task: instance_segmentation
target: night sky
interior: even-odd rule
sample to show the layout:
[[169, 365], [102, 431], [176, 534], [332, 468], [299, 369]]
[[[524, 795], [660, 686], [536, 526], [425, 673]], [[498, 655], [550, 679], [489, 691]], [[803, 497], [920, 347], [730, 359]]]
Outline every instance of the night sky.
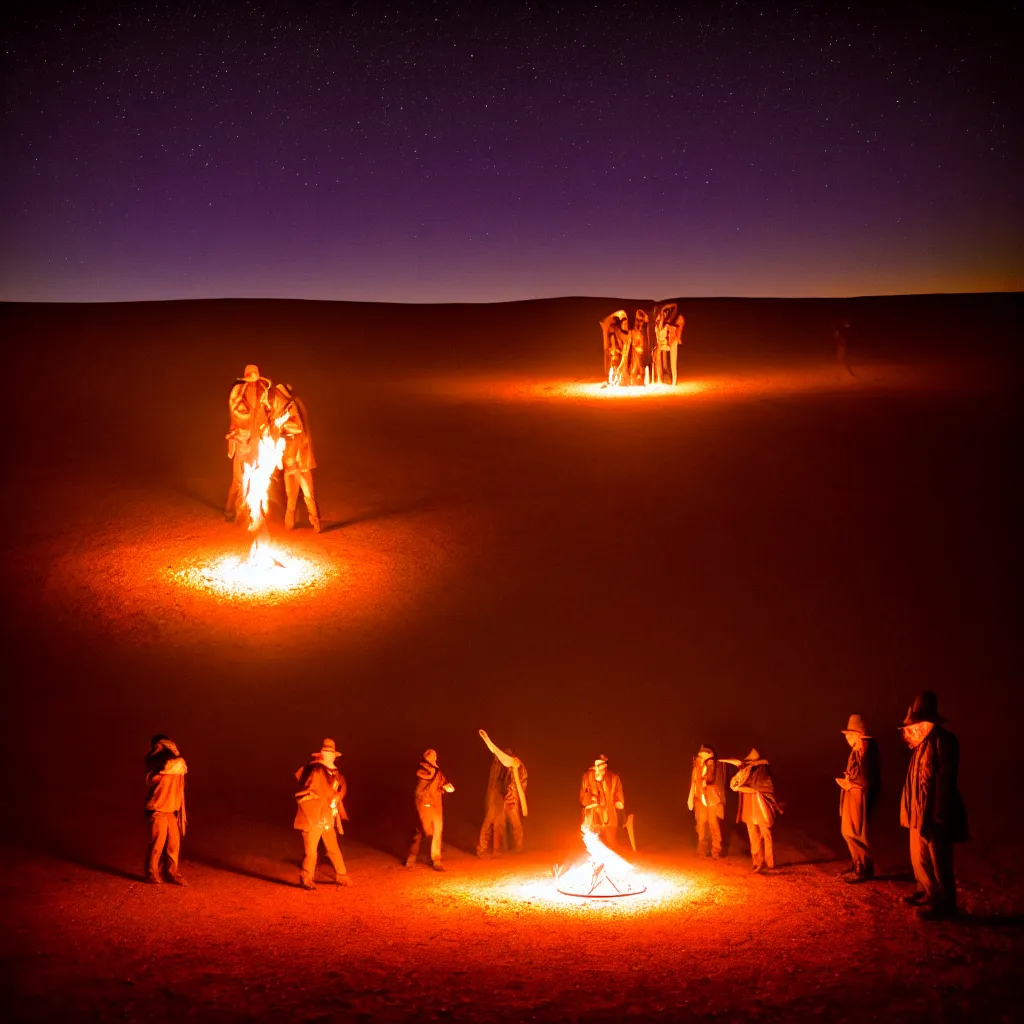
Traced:
[[986, 4], [965, 4], [957, 13], [802, 3], [547, 5], [355, 2], [335, 6], [208, 3], [20, 5], [6, 20], [0, 300], [91, 301], [243, 296], [396, 301], [484, 301], [562, 295], [818, 295], [1019, 289], [1024, 287], [1018, 196], [1019, 88], [1015, 24]]

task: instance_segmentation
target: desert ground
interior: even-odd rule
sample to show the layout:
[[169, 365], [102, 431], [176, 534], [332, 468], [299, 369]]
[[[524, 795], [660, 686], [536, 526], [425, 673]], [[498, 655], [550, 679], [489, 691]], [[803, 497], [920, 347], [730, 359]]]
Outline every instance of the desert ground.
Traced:
[[[1013, 1020], [1024, 913], [1019, 824], [1010, 812], [1019, 742], [1018, 369], [1019, 295], [809, 301], [680, 300], [687, 322], [678, 389], [637, 395], [602, 390], [599, 317], [636, 299], [571, 299], [489, 306], [423, 307], [268, 301], [0, 307], [9, 365], [9, 460], [15, 485], [2, 530], [7, 676], [3, 722], [2, 959], [13, 1020], [666, 1020]], [[277, 509], [270, 530], [281, 552], [310, 570], [302, 587], [268, 594], [224, 593], [208, 585], [211, 565], [248, 547], [246, 531], [224, 522], [226, 393], [247, 362], [298, 389], [310, 411], [325, 532], [284, 531]], [[973, 838], [957, 850], [961, 920], [927, 925], [900, 901], [912, 888], [897, 805], [907, 758], [896, 730], [915, 692], [929, 687], [962, 746], [961, 780]], [[724, 860], [698, 859], [685, 801], [692, 758], [702, 741], [733, 757], [755, 745], [769, 759], [785, 812], [777, 829], [776, 873], [755, 876], [730, 804]], [[629, 899], [586, 902], [557, 894], [551, 868], [580, 858], [578, 779], [599, 752], [620, 772], [637, 827], [636, 869], [649, 891]], [[337, 739], [350, 792], [344, 849], [354, 886], [298, 889], [293, 775], [326, 735]], [[174, 735], [188, 763], [187, 889], [144, 883], [143, 756], [155, 732]], [[836, 784], [848, 754], [840, 731], [852, 711], [864, 714], [880, 742], [885, 787], [875, 823], [880, 879], [846, 887]], [[475, 732], [484, 727], [530, 768], [526, 853], [487, 861], [473, 856], [490, 756]], [[446, 873], [404, 868], [416, 763], [433, 746], [457, 791], [446, 799]], [[854, 320], [849, 367], [836, 363], [830, 329], [849, 310]]]

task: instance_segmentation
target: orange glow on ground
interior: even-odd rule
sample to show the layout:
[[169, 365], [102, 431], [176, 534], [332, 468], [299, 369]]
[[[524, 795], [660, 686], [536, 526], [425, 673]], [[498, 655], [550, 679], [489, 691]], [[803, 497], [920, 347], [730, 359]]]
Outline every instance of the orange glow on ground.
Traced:
[[336, 570], [322, 559], [297, 556], [274, 545], [260, 547], [260, 564], [254, 564], [252, 557], [226, 556], [211, 562], [187, 565], [169, 573], [175, 581], [194, 591], [206, 591], [216, 597], [263, 603], [270, 603], [297, 597], [324, 585]]

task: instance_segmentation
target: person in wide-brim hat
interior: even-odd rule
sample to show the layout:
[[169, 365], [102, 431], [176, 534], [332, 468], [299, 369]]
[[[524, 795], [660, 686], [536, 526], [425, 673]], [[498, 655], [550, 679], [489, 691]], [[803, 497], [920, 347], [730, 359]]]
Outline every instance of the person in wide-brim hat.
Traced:
[[880, 765], [877, 744], [869, 734], [863, 718], [860, 714], [852, 714], [843, 733], [851, 749], [844, 774], [835, 779], [840, 788], [841, 834], [846, 842], [851, 856], [851, 867], [843, 874], [851, 876], [846, 880], [855, 883], [867, 881], [875, 875], [868, 835], [868, 827], [881, 785]]

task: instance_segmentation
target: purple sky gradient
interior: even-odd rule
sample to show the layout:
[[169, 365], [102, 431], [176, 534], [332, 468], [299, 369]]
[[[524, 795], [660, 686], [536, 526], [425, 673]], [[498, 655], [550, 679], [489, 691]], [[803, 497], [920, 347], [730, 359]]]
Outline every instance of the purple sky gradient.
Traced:
[[1020, 196], [1019, 83], [1010, 17], [973, 3], [952, 20], [942, 12], [813, 4], [632, 4], [572, 6], [360, 2], [315, 8], [256, 5], [210, 3], [21, 5], [7, 20], [0, 300], [93, 301], [239, 296], [398, 301], [485, 301], [563, 295], [818, 295], [1022, 289]]

